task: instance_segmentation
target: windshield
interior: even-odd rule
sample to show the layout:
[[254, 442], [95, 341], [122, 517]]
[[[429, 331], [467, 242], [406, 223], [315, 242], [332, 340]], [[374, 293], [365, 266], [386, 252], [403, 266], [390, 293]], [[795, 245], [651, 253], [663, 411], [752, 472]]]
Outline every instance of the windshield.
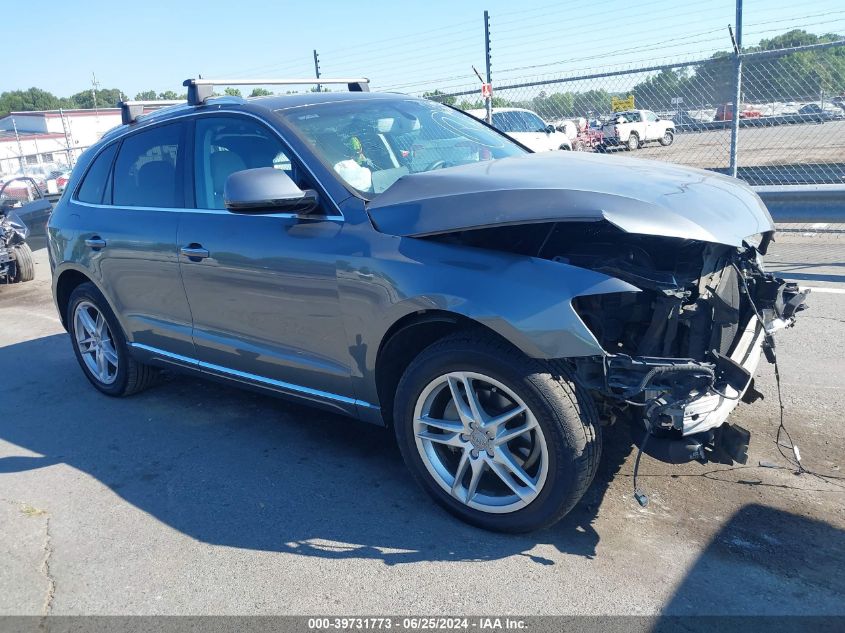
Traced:
[[373, 99], [332, 103], [278, 111], [279, 115], [309, 144], [317, 157], [336, 172], [347, 184], [366, 195], [381, 193], [404, 175], [523, 154], [525, 150], [471, 117], [436, 103], [414, 99]]
[[494, 112], [492, 116], [492, 122], [495, 127], [500, 130], [507, 133], [536, 132], [544, 132], [547, 124], [537, 115], [532, 112], [518, 111], [506, 111], [504, 112]]

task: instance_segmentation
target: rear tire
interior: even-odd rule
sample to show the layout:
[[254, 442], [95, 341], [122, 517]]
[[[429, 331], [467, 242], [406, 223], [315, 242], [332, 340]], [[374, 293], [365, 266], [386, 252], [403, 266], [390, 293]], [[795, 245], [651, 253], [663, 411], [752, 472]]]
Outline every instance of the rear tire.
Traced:
[[639, 136], [635, 132], [631, 132], [627, 141], [626, 146], [626, 150], [633, 151], [640, 148], [640, 143]]
[[76, 357], [83, 372], [93, 386], [106, 395], [118, 397], [127, 396], [142, 391], [154, 383], [158, 375], [157, 369], [138, 362], [130, 356], [125, 336], [107, 301], [93, 283], [88, 282], [78, 285], [71, 294], [68, 303], [66, 321]]
[[12, 282], [23, 282], [32, 281], [35, 276], [34, 263], [31, 249], [28, 244], [24, 243], [12, 247], [12, 252], [15, 259], [15, 272]]
[[[477, 331], [453, 334], [429, 346], [409, 365], [398, 385], [394, 408], [395, 432], [402, 455], [415, 480], [438, 504], [462, 520], [483, 529], [514, 533], [527, 532], [553, 525], [575, 506], [587, 489], [595, 475], [601, 451], [601, 438], [596, 408], [590, 396], [573, 381], [565, 364], [531, 359], [508, 344]], [[475, 395], [475, 409], [467, 396], [470, 387]], [[467, 422], [467, 414], [481, 411], [478, 416]], [[462, 402], [457, 406], [455, 392]]]

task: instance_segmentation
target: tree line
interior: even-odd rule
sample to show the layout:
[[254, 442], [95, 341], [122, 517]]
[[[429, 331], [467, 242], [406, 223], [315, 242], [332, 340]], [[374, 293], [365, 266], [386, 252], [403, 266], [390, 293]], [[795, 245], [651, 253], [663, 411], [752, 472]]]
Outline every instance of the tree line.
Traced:
[[[594, 115], [608, 113], [612, 97], [634, 94], [636, 107], [658, 110], [693, 109], [714, 106], [733, 101], [733, 58], [729, 52], [717, 52], [707, 61], [697, 66], [685, 68], [667, 68], [642, 80], [631, 87], [613, 91], [600, 86], [585, 90], [540, 92], [531, 98], [522, 100], [493, 95], [493, 107], [523, 107], [535, 110], [547, 119]], [[744, 63], [742, 91], [744, 102], [757, 103], [825, 99], [845, 93], [845, 45], [825, 49], [792, 53], [785, 56]], [[94, 94], [89, 88], [67, 97], [58, 97], [47, 91], [34, 87], [27, 90], [6, 91], [0, 94], [0, 117], [14, 111], [69, 109], [90, 109], [94, 107]], [[799, 28], [745, 48], [746, 52], [773, 50], [840, 40], [843, 36], [836, 34], [815, 35]], [[423, 94], [428, 98], [464, 109], [484, 108], [482, 99], [459, 99], [437, 90]], [[118, 87], [96, 91], [97, 107], [114, 107], [127, 96]], [[159, 92], [149, 90], [136, 93], [135, 100], [183, 100], [187, 95], [170, 91]], [[266, 96], [274, 93], [261, 87], [252, 90], [249, 96]], [[240, 89], [228, 87], [223, 94], [242, 97]], [[603, 78], [601, 82], [624, 81], [624, 76], [617, 78]]]
[[[638, 82], [631, 87], [614, 90], [598, 87], [580, 91], [541, 91], [531, 98], [520, 100], [493, 94], [493, 107], [522, 107], [534, 110], [547, 119], [605, 114], [611, 111], [611, 98], [634, 95], [636, 107], [657, 110], [691, 109], [712, 107], [733, 101], [734, 63], [732, 53], [718, 52], [705, 62], [693, 67], [664, 69]], [[779, 57], [744, 62], [742, 88], [743, 102], [758, 103], [828, 99], [845, 93], [845, 45], [823, 49], [793, 53]], [[746, 48], [745, 52], [772, 50], [842, 40], [843, 36], [836, 34], [817, 35], [798, 29], [764, 40], [756, 46]], [[484, 108], [482, 99], [462, 99], [434, 90], [423, 95], [428, 98], [463, 109]], [[626, 81], [624, 76], [595, 80], [607, 84]]]
[[[94, 94], [90, 89], [78, 92], [68, 97], [59, 97], [50, 92], [33, 87], [25, 90], [8, 91], [0, 93], [0, 117], [5, 116], [12, 112], [69, 109], [91, 109], [95, 107]], [[96, 106], [100, 108], [107, 108], [116, 107], [119, 102], [126, 99], [127, 95], [121, 90], [116, 87], [96, 90]], [[159, 100], [186, 100], [187, 93], [178, 94], [171, 90], [160, 92], [152, 90], [137, 92], [134, 98], [138, 100], [150, 101]], [[269, 96], [271, 92], [263, 88], [254, 88], [249, 96]], [[226, 88], [224, 94], [232, 96], [242, 96], [241, 91], [235, 88]]]

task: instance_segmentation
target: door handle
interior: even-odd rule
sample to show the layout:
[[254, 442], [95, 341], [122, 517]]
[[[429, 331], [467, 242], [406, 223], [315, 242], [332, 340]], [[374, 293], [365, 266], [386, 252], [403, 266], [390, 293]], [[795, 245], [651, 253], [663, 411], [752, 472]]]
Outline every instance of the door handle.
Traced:
[[99, 250], [106, 247], [107, 244], [106, 241], [98, 236], [94, 236], [84, 240], [86, 246], [90, 247], [94, 250]]
[[199, 244], [193, 243], [180, 248], [180, 253], [184, 256], [188, 257], [191, 261], [199, 261], [210, 256], [210, 252]]

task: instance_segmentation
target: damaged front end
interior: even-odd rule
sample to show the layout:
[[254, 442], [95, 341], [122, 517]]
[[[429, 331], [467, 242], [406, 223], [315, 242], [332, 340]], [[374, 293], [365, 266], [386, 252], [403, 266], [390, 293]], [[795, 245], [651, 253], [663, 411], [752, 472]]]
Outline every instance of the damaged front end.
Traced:
[[725, 422], [739, 400], [753, 401], [760, 397], [752, 382], [762, 348], [773, 361], [774, 331], [793, 325], [795, 313], [803, 309], [806, 292], [764, 270], [761, 259], [773, 235], [767, 232], [757, 246], [745, 242], [741, 247], [655, 236], [617, 235], [615, 241], [583, 241], [556, 259], [611, 275], [637, 286], [642, 291], [578, 297], [572, 301], [575, 310], [608, 354], [575, 360], [579, 379], [594, 394], [608, 422], [625, 415], [641, 423], [648, 434], [644, 450], [658, 459], [676, 464], [694, 460], [745, 463], [749, 432]]
[[700, 240], [625, 232], [608, 221], [544, 223], [481, 229], [439, 236], [433, 239], [493, 250], [515, 252], [595, 271], [622, 280], [639, 290], [582, 295], [572, 299], [572, 306], [606, 354], [567, 359], [580, 382], [595, 397], [603, 422], [610, 425], [618, 419], [632, 419], [642, 432], [634, 432], [641, 440], [648, 437], [644, 451], [663, 461], [681, 463], [693, 460], [745, 463], [749, 436], [746, 430], [725, 423], [740, 399], [752, 401], [760, 396], [752, 382], [762, 349], [773, 360], [773, 332], [793, 324], [795, 314], [804, 308], [805, 294], [795, 285], [764, 271], [762, 260], [774, 231], [761, 234], [759, 243], [742, 242], [739, 246]]
[[0, 214], [0, 283], [8, 283], [15, 279], [17, 268], [17, 259], [15, 255], [15, 247], [24, 243], [28, 235], [28, 228], [13, 211], [7, 210], [4, 214]]

